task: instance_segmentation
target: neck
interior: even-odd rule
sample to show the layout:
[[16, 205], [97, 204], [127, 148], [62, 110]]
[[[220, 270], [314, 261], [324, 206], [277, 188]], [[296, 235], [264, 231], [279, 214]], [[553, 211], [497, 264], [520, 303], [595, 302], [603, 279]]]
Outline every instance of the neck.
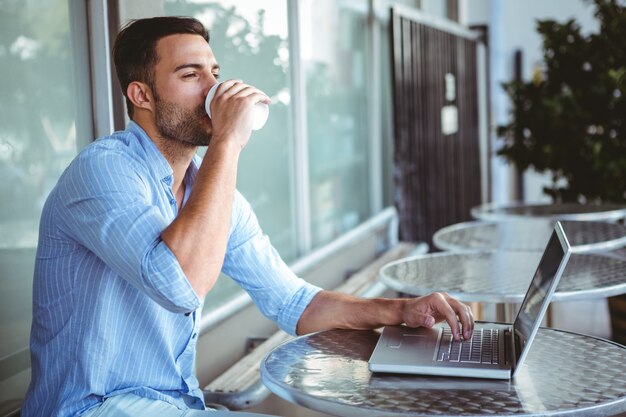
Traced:
[[173, 171], [174, 179], [172, 189], [175, 195], [181, 187], [185, 174], [197, 150], [196, 146], [178, 140], [162, 137], [153, 124], [143, 124], [139, 121], [135, 120], [145, 131], [150, 138], [155, 144], [161, 153], [168, 162]]

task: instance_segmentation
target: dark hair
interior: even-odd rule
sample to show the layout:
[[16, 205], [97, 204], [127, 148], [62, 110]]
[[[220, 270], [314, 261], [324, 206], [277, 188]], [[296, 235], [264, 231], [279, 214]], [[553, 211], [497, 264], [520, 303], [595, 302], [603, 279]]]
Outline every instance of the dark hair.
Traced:
[[196, 34], [201, 36], [209, 43], [209, 34], [203, 24], [195, 18], [187, 17], [155, 17], [151, 18], [133, 20], [124, 26], [117, 36], [113, 49], [113, 56], [117, 74], [123, 94], [126, 98], [127, 109], [129, 117], [132, 118], [134, 113], [134, 107], [127, 96], [127, 89], [129, 84], [134, 81], [144, 82], [154, 91], [154, 68], [159, 58], [156, 52], [156, 42], [164, 37], [175, 34]]

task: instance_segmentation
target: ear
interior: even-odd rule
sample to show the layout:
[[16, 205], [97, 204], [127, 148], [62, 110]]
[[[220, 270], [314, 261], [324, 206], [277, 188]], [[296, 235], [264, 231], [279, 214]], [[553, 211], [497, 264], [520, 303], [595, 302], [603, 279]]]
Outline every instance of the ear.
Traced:
[[145, 83], [134, 81], [129, 84], [127, 90], [127, 95], [128, 99], [132, 102], [136, 109], [140, 109], [152, 110], [154, 101], [152, 93], [149, 87]]

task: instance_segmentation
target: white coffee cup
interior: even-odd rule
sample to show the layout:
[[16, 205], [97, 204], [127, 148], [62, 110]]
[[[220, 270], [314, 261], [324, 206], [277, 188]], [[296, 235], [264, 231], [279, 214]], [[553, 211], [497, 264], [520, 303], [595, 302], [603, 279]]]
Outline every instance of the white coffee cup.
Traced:
[[[254, 108], [253, 117], [252, 130], [258, 130], [262, 128], [265, 124], [268, 118], [269, 112], [269, 106], [265, 103], [259, 102], [256, 103]], [[213, 98], [217, 89], [221, 82], [218, 82], [210, 89], [207, 95], [205, 103], [205, 109], [210, 119], [211, 117], [211, 112], [210, 105]]]

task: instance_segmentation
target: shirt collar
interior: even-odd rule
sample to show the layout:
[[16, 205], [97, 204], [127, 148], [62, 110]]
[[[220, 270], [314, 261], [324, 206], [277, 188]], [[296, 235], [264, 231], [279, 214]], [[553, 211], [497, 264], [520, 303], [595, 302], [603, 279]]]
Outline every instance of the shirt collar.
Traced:
[[146, 158], [149, 162], [150, 169], [154, 172], [155, 176], [162, 180], [173, 176], [173, 172], [171, 167], [166, 159], [156, 145], [139, 125], [131, 120], [126, 129], [129, 132], [138, 139], [139, 144], [146, 154]]
[[[126, 130], [138, 139], [139, 144], [145, 152], [148, 160], [152, 162], [150, 166], [156, 177], [166, 184], [171, 185], [173, 178], [173, 172], [169, 163], [152, 140], [143, 129], [135, 121], [130, 121]], [[185, 175], [185, 184], [189, 186], [194, 184], [197, 173], [201, 164], [202, 158], [196, 154], [191, 161]]]

